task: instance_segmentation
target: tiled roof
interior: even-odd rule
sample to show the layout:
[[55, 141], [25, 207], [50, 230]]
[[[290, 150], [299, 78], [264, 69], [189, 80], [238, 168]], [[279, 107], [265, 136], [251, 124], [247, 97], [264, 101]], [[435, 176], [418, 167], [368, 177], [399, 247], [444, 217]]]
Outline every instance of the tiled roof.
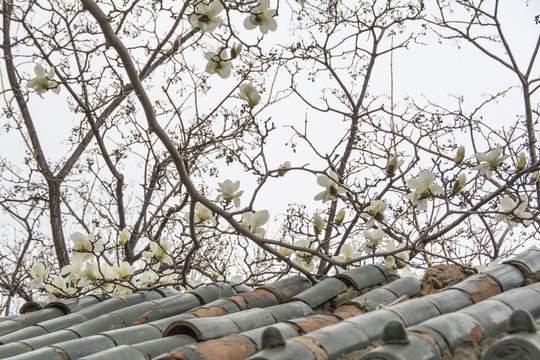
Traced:
[[245, 286], [226, 283], [211, 284], [186, 293], [169, 290], [140, 292], [117, 298], [88, 296], [45, 304], [27, 303], [21, 311], [34, 311], [0, 321], [0, 359], [7, 359], [153, 359], [418, 359], [479, 358], [485, 353], [488, 359], [518, 350], [526, 354], [540, 354], [540, 336], [532, 318], [540, 315], [540, 251], [530, 250], [484, 273], [478, 274], [431, 294], [423, 294], [421, 282], [411, 277], [400, 278], [390, 269], [382, 265], [366, 265], [328, 278], [313, 286], [304, 277], [296, 275], [253, 290]]

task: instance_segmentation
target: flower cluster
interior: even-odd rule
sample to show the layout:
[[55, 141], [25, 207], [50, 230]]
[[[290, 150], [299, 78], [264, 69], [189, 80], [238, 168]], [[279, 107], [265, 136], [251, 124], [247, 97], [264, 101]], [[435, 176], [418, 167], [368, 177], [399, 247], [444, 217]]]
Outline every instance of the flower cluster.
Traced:
[[51, 68], [48, 73], [40, 64], [36, 64], [34, 69], [36, 76], [31, 80], [27, 82], [26, 87], [35, 89], [37, 94], [42, 98], [42, 94], [50, 90], [57, 94], [59, 93], [60, 89], [57, 82], [53, 81], [55, 74], [54, 68]]

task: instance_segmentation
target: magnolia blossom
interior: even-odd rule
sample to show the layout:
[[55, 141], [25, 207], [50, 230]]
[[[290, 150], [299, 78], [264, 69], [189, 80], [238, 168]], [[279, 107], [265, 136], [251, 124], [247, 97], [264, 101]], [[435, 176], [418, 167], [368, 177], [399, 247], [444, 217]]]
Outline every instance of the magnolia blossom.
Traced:
[[279, 251], [283, 256], [287, 257], [293, 254], [294, 252], [295, 251], [291, 249], [286, 247], [281, 246], [279, 247]]
[[459, 165], [463, 162], [465, 155], [465, 148], [463, 145], [459, 147], [456, 154], [454, 161], [457, 165]]
[[[409, 261], [409, 255], [407, 251], [403, 250], [402, 251], [397, 253], [393, 255], [387, 256], [385, 259], [385, 265], [393, 269], [396, 264], [396, 259], [401, 262], [405, 263]], [[401, 248], [405, 248], [405, 243], [401, 243], [397, 248], [393, 242], [389, 241], [386, 246], [386, 251], [395, 251]]]
[[92, 284], [97, 286], [96, 280], [109, 279], [115, 278], [110, 268], [107, 264], [98, 264], [94, 262], [86, 262], [85, 265], [84, 270], [81, 271], [79, 275], [80, 279], [77, 285], [80, 287], [84, 287]]
[[173, 269], [167, 269], [167, 270], [163, 272], [159, 278], [159, 282], [162, 284], [166, 284], [175, 282], [177, 277], [177, 275], [174, 271]]
[[80, 279], [80, 274], [83, 270], [85, 265], [83, 261], [82, 260], [78, 258], [73, 258], [71, 264], [64, 266], [61, 270], [61, 274], [65, 276], [67, 275], [67, 281], [72, 282], [77, 285]]
[[506, 155], [502, 156], [502, 148], [497, 148], [485, 153], [476, 153], [475, 156], [481, 163], [472, 169], [478, 170], [480, 175], [484, 175], [488, 178], [490, 178], [494, 171], [499, 165], [499, 164], [510, 156]]
[[260, 101], [261, 97], [257, 91], [257, 89], [250, 83], [245, 83], [240, 86], [240, 97], [245, 100], [246, 100], [249, 106], [252, 107], [256, 106]]
[[32, 289], [36, 289], [40, 288], [43, 283], [47, 278], [49, 274], [49, 268], [45, 267], [45, 265], [40, 262], [36, 262], [32, 268], [31, 271], [32, 280], [28, 283], [28, 286]]
[[532, 173], [531, 176], [530, 180], [533, 184], [537, 182], [539, 178], [539, 174], [538, 171], [536, 171]]
[[378, 230], [371, 231], [367, 230], [363, 232], [363, 234], [366, 239], [366, 243], [364, 247], [364, 251], [368, 254], [373, 253], [383, 238], [384, 236], [384, 232], [380, 229], [376, 229]]
[[369, 206], [365, 209], [365, 213], [361, 213], [361, 217], [367, 220], [365, 225], [367, 229], [373, 227], [376, 221], [381, 222], [379, 223], [384, 223], [385, 219], [384, 212], [387, 208], [387, 204], [383, 201], [376, 200], [372, 200]]
[[[310, 272], [314, 272], [315, 262], [314, 264], [315, 257], [311, 253], [299, 250], [295, 251], [296, 256], [293, 262], [299, 265]], [[300, 247], [306, 248], [313, 249], [313, 244], [309, 244], [308, 240], [297, 240], [293, 245]]]
[[102, 252], [104, 248], [102, 240], [95, 240], [93, 232], [88, 233], [90, 234], [85, 235], [79, 232], [75, 232], [70, 238], [74, 244], [72, 248], [73, 253], [73, 258], [78, 260], [82, 262], [87, 261], [92, 259], [95, 253]]
[[324, 228], [325, 226], [325, 222], [319, 214], [315, 214], [313, 219], [315, 232], [318, 234], [320, 234]]
[[160, 276], [153, 271], [149, 270], [147, 270], [140, 274], [138, 281], [138, 286], [143, 288], [152, 286], [155, 284], [159, 277]]
[[499, 264], [500, 260], [501, 260], [500, 257], [498, 257], [495, 259], [486, 266], [482, 265], [475, 266], [475, 269], [480, 273], [482, 273], [492, 269]]
[[124, 245], [128, 240], [131, 236], [131, 234], [127, 227], [125, 228], [121, 231], [118, 242], [120, 245]]
[[135, 267], [128, 262], [124, 261], [125, 262], [122, 262], [120, 266], [112, 266], [111, 269], [111, 273], [115, 275], [115, 278], [123, 279], [127, 278], [132, 275], [136, 271]]
[[287, 171], [291, 168], [291, 163], [288, 161], [286, 161], [279, 166], [278, 175], [279, 176], [281, 177], [284, 176]]
[[390, 177], [394, 177], [395, 173], [400, 167], [403, 163], [404, 162], [403, 160], [399, 160], [399, 158], [394, 156], [390, 156], [387, 160], [387, 165], [385, 170], [387, 174]]
[[518, 162], [516, 166], [517, 170], [520, 171], [524, 169], [526, 165], [527, 161], [527, 160], [526, 156], [524, 152], [521, 152], [518, 157]]
[[339, 185], [339, 176], [333, 171], [331, 170], [328, 172], [329, 176], [323, 174], [317, 178], [317, 183], [321, 186], [326, 188], [325, 190], [317, 194], [314, 198], [316, 200], [320, 200], [324, 203], [328, 201], [337, 201], [337, 195], [344, 193], [348, 190], [344, 187]]
[[256, 6], [251, 9], [249, 17], [245, 19], [244, 23], [244, 27], [248, 30], [254, 29], [258, 26], [262, 34], [267, 34], [269, 30], [274, 32], [277, 28], [277, 21], [272, 17], [276, 15], [276, 9], [269, 9], [269, 0], [260, 0], [257, 6]]
[[230, 55], [231, 59], [233, 59], [237, 58], [240, 53], [241, 52], [243, 47], [242, 43], [238, 43], [233, 45], [230, 50]]
[[54, 68], [51, 68], [47, 74], [45, 70], [40, 64], [36, 64], [34, 68], [35, 73], [36, 77], [31, 80], [27, 82], [26, 87], [35, 89], [37, 94], [41, 97], [42, 94], [51, 89], [55, 94], [59, 94], [60, 88], [56, 82], [51, 80], [55, 75]]
[[420, 209], [427, 210], [427, 199], [433, 194], [439, 194], [443, 192], [442, 186], [434, 183], [435, 178], [432, 172], [428, 170], [424, 170], [415, 178], [410, 179], [407, 184], [413, 191], [405, 196], [415, 205], [418, 205]]
[[200, 28], [204, 32], [211, 32], [222, 25], [223, 20], [217, 16], [223, 9], [222, 3], [218, 0], [213, 0], [210, 4], [200, 3], [196, 8], [194, 13], [190, 17], [190, 22], [192, 26]]
[[[343, 244], [340, 250], [340, 255], [334, 256], [333, 259], [337, 261], [343, 262], [348, 261], [361, 256], [360, 252], [355, 251], [356, 246], [354, 245], [347, 244]], [[338, 268], [337, 266], [339, 272], [345, 271], [348, 267], [347, 265], [346, 268], [342, 268], [338, 266]]]
[[225, 200], [227, 203], [232, 201], [235, 207], [240, 207], [240, 197], [243, 193], [243, 191], [238, 191], [240, 185], [240, 181], [233, 182], [230, 180], [226, 180], [222, 183], [218, 183], [219, 187], [218, 192], [222, 192], [216, 199], [216, 201]]
[[64, 297], [67, 295], [71, 295], [75, 293], [76, 289], [68, 286], [65, 279], [61, 276], [57, 276], [52, 279], [52, 284], [46, 284], [46, 291], [54, 298]]
[[499, 221], [506, 221], [511, 228], [515, 227], [517, 225], [521, 222], [526, 226], [530, 225], [532, 223], [533, 215], [529, 212], [526, 211], [528, 204], [528, 197], [525, 195], [520, 195], [520, 201], [513, 200], [512, 198], [505, 198], [501, 199], [500, 204], [503, 212], [508, 214], [498, 214], [494, 217]]
[[229, 60], [225, 60], [227, 53], [226, 49], [222, 49], [219, 53], [211, 52], [206, 52], [205, 57], [208, 61], [205, 71], [210, 74], [217, 73], [221, 78], [225, 79], [229, 77], [231, 73], [232, 67], [232, 62]]
[[214, 225], [216, 224], [216, 220], [214, 219], [212, 211], [204, 205], [200, 203], [197, 202], [195, 205], [195, 209], [194, 220], [195, 224], [207, 224]]
[[421, 278], [417, 273], [412, 271], [411, 267], [408, 265], [401, 270], [400, 276], [403, 278], [406, 277], [411, 277], [416, 279], [420, 279]]
[[465, 185], [467, 180], [466, 177], [465, 173], [463, 173], [459, 175], [456, 181], [453, 186], [452, 192], [454, 193], [452, 194], [457, 194], [461, 192]]
[[167, 254], [170, 250], [170, 243], [165, 239], [161, 239], [159, 242], [153, 241], [150, 242], [150, 247], [151, 251], [143, 251], [142, 256], [147, 258], [153, 261], [157, 261], [153, 268], [158, 270], [162, 262], [171, 265], [173, 264], [173, 259]]
[[336, 225], [340, 225], [342, 224], [345, 217], [346, 213], [345, 209], [341, 209], [337, 214], [335, 220]]
[[258, 236], [263, 237], [265, 234], [265, 230], [261, 228], [269, 219], [269, 214], [268, 210], [264, 210], [256, 212], [249, 211], [242, 214], [243, 218], [241, 225], [248, 229], [249, 231]]

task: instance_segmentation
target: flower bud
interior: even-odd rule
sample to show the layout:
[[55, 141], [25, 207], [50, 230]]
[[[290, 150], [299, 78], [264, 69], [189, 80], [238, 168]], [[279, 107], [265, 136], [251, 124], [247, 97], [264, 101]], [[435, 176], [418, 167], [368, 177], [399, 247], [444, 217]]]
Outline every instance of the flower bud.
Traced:
[[538, 171], [536, 171], [531, 174], [531, 183], [536, 183], [538, 181], [539, 177]]
[[279, 176], [281, 177], [285, 175], [285, 174], [291, 166], [291, 165], [289, 161], [285, 161], [284, 163], [279, 166], [278, 175]]
[[239, 44], [236, 44], [231, 47], [230, 54], [231, 59], [235, 59], [238, 56], [242, 49], [242, 43], [237, 43]]
[[173, 44], [172, 51], [174, 52], [178, 51], [179, 47], [180, 47], [181, 39], [180, 35], [178, 35], [174, 41]]
[[395, 173], [403, 163], [403, 160], [399, 160], [398, 157], [392, 156], [390, 156], [387, 161], [387, 163], [386, 172], [389, 177], [394, 177]]
[[463, 162], [465, 155], [465, 148], [463, 145], [458, 148], [454, 161], [457, 165], [459, 165]]
[[524, 152], [521, 152], [518, 157], [517, 170], [518, 171], [520, 171], [524, 169], [527, 161], [526, 156]]
[[128, 229], [129, 228], [125, 228], [121, 231], [118, 242], [120, 246], [121, 245], [124, 245], [128, 240], [131, 236], [131, 234]]
[[454, 184], [453, 189], [452, 191], [454, 195], [457, 194], [462, 191], [463, 187], [465, 186], [466, 180], [466, 176], [463, 172], [458, 178]]
[[313, 221], [314, 221], [314, 229], [316, 233], [316, 234], [320, 234], [323, 230], [325, 226], [325, 222], [319, 214], [315, 214]]
[[335, 220], [336, 225], [338, 225], [338, 226], [342, 224], [345, 217], [346, 213], [345, 209], [341, 209], [338, 213]]

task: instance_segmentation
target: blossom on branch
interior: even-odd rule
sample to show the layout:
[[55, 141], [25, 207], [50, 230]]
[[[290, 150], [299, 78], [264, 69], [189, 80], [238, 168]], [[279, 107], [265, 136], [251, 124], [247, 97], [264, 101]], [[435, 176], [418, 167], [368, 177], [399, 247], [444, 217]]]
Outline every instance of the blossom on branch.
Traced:
[[324, 203], [328, 201], [337, 201], [338, 198], [337, 195], [344, 193], [348, 190], [339, 184], [339, 177], [334, 171], [330, 170], [328, 173], [330, 176], [322, 175], [317, 178], [317, 183], [321, 186], [326, 188], [325, 190], [317, 194], [314, 198], [314, 200], [320, 200]]
[[410, 179], [407, 183], [408, 187], [413, 191], [406, 195], [406, 196], [414, 205], [418, 205], [419, 208], [423, 210], [427, 210], [427, 200], [431, 195], [435, 194], [439, 194], [443, 192], [443, 190], [441, 186], [437, 184], [434, 184], [435, 178], [432, 172], [428, 170], [424, 170], [415, 178]]
[[461, 192], [465, 185], [467, 180], [466, 177], [465, 173], [463, 173], [459, 175], [453, 186], [452, 193], [455, 195]]
[[384, 236], [384, 234], [383, 230], [379, 229], [373, 231], [365, 230], [363, 234], [367, 241], [364, 247], [364, 251], [368, 254], [370, 254], [374, 252]]
[[248, 229], [249, 231], [255, 235], [262, 237], [265, 235], [265, 230], [261, 228], [269, 219], [269, 214], [268, 210], [264, 210], [256, 212], [249, 211], [242, 214], [243, 218], [241, 225]]
[[338, 225], [338, 226], [342, 224], [346, 215], [346, 213], [345, 209], [341, 209], [337, 214], [335, 220], [336, 225]]
[[[295, 252], [296, 256], [293, 262], [299, 265], [310, 272], [314, 271], [315, 264], [314, 261], [316, 257], [312, 254], [308, 252], [297, 250]], [[314, 248], [314, 245], [309, 243], [307, 240], [297, 240], [293, 245], [300, 247], [312, 249]]]
[[512, 228], [522, 222], [526, 227], [532, 223], [533, 215], [529, 212], [527, 212], [528, 201], [528, 197], [525, 195], [520, 195], [520, 199], [517, 201], [510, 198], [505, 198], [501, 199], [500, 204], [503, 212], [508, 214], [498, 214], [494, 217], [499, 221], [506, 221], [508, 225]]
[[223, 49], [219, 51], [219, 54], [214, 52], [206, 52], [205, 57], [208, 61], [205, 71], [210, 74], [214, 74], [214, 73], [218, 74], [221, 78], [225, 79], [229, 77], [231, 73], [232, 67], [232, 63], [230, 60], [226, 60], [227, 54], [227, 49]]
[[125, 279], [132, 275], [135, 271], [135, 267], [128, 262], [124, 261], [125, 262], [122, 262], [120, 266], [112, 266], [111, 268], [111, 272], [114, 276], [116, 278], [121, 279]]
[[[396, 265], [396, 260], [397, 260], [399, 264], [403, 265], [409, 261], [409, 255], [407, 251], [403, 250], [393, 255], [387, 256], [385, 259], [385, 263], [387, 267], [394, 268]], [[389, 241], [386, 246], [386, 251], [395, 251], [401, 248], [405, 248], [405, 243], [401, 243], [397, 248], [395, 245], [392, 241]]]
[[454, 161], [457, 165], [459, 165], [463, 162], [465, 155], [465, 148], [463, 145], [458, 148]]
[[54, 299], [61, 298], [74, 294], [76, 291], [76, 289], [68, 286], [65, 279], [61, 276], [57, 276], [52, 280], [52, 284], [46, 284], [46, 290]]
[[192, 26], [200, 28], [204, 32], [211, 32], [222, 25], [223, 21], [220, 17], [217, 16], [223, 9], [222, 3], [218, 0], [214, 0], [209, 4], [204, 3], [200, 3], [196, 8], [194, 13], [190, 17], [190, 22]]
[[253, 7], [250, 11], [251, 14], [246, 18], [244, 22], [244, 26], [247, 30], [251, 30], [258, 27], [262, 34], [267, 34], [269, 30], [274, 32], [277, 28], [277, 21], [272, 17], [276, 15], [276, 9], [269, 9], [269, 0], [260, 0], [257, 6]]
[[84, 262], [92, 259], [96, 253], [102, 252], [104, 248], [102, 240], [95, 240], [93, 232], [88, 233], [90, 234], [85, 235], [79, 232], [75, 232], [70, 238], [74, 244], [72, 248], [72, 254], [74, 260]]
[[153, 286], [155, 284], [159, 277], [154, 271], [148, 270], [140, 274], [140, 276], [138, 280], [138, 286], [144, 288]]
[[361, 213], [361, 217], [367, 220], [365, 225], [367, 230], [368, 229], [374, 226], [376, 221], [381, 222], [379, 223], [384, 223], [385, 219], [384, 212], [387, 208], [387, 204], [383, 201], [376, 200], [372, 200], [367, 208], [366, 208], [364, 213]]
[[325, 222], [319, 214], [315, 214], [313, 219], [314, 225], [314, 229], [317, 234], [320, 234], [324, 228], [325, 226]]
[[[334, 256], [333, 259], [337, 261], [343, 262], [353, 260], [351, 259], [357, 258], [361, 256], [360, 252], [355, 251], [355, 246], [353, 245], [347, 244], [343, 244], [340, 250], [340, 255]], [[348, 269], [348, 265], [344, 268], [342, 268], [338, 266], [338, 271], [340, 272], [344, 271]]]
[[216, 220], [214, 219], [212, 211], [204, 205], [198, 202], [195, 205], [195, 209], [194, 220], [195, 224], [210, 225], [214, 225], [216, 224]]
[[245, 83], [240, 86], [240, 97], [245, 100], [246, 100], [249, 106], [253, 107], [260, 103], [259, 102], [261, 98], [261, 97], [254, 86], [250, 83]]
[[60, 88], [57, 82], [53, 81], [52, 80], [55, 75], [54, 68], [51, 68], [47, 74], [45, 70], [40, 64], [36, 64], [34, 68], [35, 73], [36, 77], [27, 82], [26, 87], [35, 89], [37, 94], [42, 98], [42, 94], [49, 90], [53, 91], [55, 94], [59, 94]]
[[387, 165], [385, 170], [387, 174], [390, 177], [394, 177], [395, 173], [400, 167], [403, 163], [404, 162], [403, 160], [399, 160], [399, 158], [394, 156], [390, 156], [387, 160]]
[[516, 166], [517, 170], [517, 171], [521, 171], [525, 168], [527, 161], [527, 160], [526, 156], [524, 152], [521, 152], [518, 157], [518, 162]]
[[45, 265], [40, 262], [36, 262], [32, 268], [31, 271], [32, 280], [27, 284], [31, 289], [37, 289], [41, 287], [43, 283], [47, 278], [49, 274], [49, 268], [45, 267]]
[[240, 197], [243, 193], [243, 191], [238, 191], [240, 185], [240, 181], [233, 182], [230, 180], [226, 180], [221, 183], [218, 182], [219, 187], [218, 192], [222, 192], [216, 199], [217, 202], [223, 200], [228, 203], [232, 201], [235, 207], [240, 207]]
[[159, 269], [161, 262], [163, 262], [169, 265], [173, 265], [173, 260], [168, 253], [170, 250], [170, 243], [165, 239], [161, 239], [159, 242], [153, 241], [150, 242], [150, 247], [151, 251], [143, 251], [142, 256], [156, 262], [156, 264], [152, 267], [155, 269]]
[[284, 176], [287, 171], [291, 168], [291, 163], [288, 161], [286, 161], [279, 166], [278, 175], [279, 176], [281, 177]]
[[510, 156], [506, 155], [502, 156], [502, 148], [497, 148], [485, 153], [476, 153], [475, 156], [481, 163], [473, 168], [474, 170], [478, 170], [480, 175], [485, 175], [489, 179], [493, 173], [494, 170], [499, 166], [501, 162], [508, 158]]
[[131, 234], [128, 228], [124, 228], [121, 232], [118, 241], [119, 245], [123, 245], [128, 241], [131, 236]]

